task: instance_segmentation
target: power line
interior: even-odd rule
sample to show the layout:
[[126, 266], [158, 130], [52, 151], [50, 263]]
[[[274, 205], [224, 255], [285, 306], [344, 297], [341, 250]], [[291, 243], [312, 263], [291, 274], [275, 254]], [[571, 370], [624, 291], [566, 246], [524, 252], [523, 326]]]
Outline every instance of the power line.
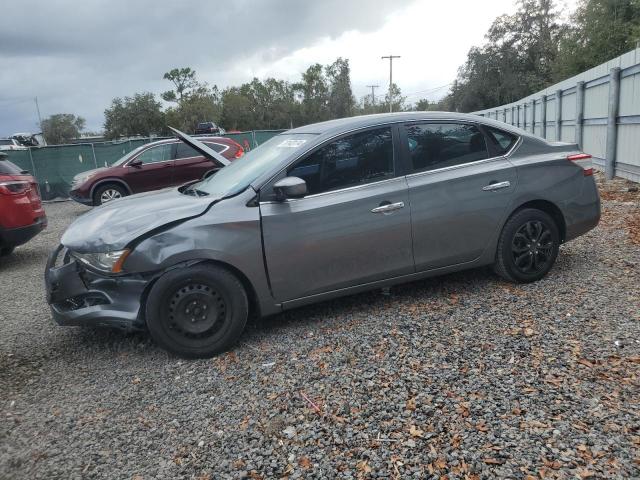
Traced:
[[401, 56], [387, 55], [389, 56], [384, 56], [380, 57], [384, 60], [385, 59], [389, 59], [390, 70], [389, 83], [389, 111], [392, 112], [393, 105], [391, 96], [393, 83], [392, 67], [393, 63], [393, 59], [397, 59], [402, 57]]

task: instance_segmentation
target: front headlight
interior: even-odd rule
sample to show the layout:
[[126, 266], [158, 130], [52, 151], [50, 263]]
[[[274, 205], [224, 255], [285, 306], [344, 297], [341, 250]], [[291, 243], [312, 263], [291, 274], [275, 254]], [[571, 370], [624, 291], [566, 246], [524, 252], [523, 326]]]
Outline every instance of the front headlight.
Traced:
[[93, 172], [95, 173], [84, 174], [86, 175], [81, 175], [77, 177], [74, 177], [72, 181], [72, 185], [79, 185], [85, 182], [97, 174], [97, 172]]
[[130, 252], [129, 248], [123, 250], [101, 253], [81, 253], [73, 252], [73, 256], [75, 257], [83, 263], [95, 269], [105, 273], [121, 273], [123, 270], [123, 264]]

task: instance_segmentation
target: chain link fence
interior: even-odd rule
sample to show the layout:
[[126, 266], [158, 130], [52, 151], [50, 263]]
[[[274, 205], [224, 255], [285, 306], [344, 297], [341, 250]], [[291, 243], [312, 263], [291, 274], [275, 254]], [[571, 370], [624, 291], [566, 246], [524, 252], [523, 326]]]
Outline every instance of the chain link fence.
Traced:
[[[162, 139], [167, 137], [153, 137], [151, 138], [139, 138], [122, 141], [116, 141], [74, 144], [40, 147], [33, 147], [23, 150], [6, 151], [9, 160], [24, 170], [28, 171], [38, 180], [43, 200], [50, 200], [58, 198], [67, 198], [72, 180], [74, 176], [85, 171], [101, 167], [107, 167], [111, 165], [123, 156], [142, 145]], [[251, 150], [283, 130], [262, 130], [227, 134], [222, 135], [239, 143], [247, 151]]]

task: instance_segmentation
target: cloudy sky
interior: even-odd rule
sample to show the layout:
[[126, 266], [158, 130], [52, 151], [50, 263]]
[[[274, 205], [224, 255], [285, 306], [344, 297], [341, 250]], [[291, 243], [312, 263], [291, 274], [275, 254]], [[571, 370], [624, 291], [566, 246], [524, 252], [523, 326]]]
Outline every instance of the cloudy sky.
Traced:
[[0, 35], [0, 136], [37, 129], [37, 117], [34, 99], [37, 95], [43, 118], [54, 113], [73, 113], [86, 117], [88, 130], [101, 130], [104, 110], [113, 98], [144, 91], [159, 93], [171, 87], [161, 76], [171, 68], [189, 66], [196, 70], [200, 79], [222, 87], [271, 76], [296, 81], [308, 65], [317, 62], [325, 64], [340, 56], [350, 59], [354, 94], [359, 98], [371, 91], [365, 85], [379, 84], [378, 94], [384, 94], [388, 84], [388, 62], [379, 57], [390, 54], [403, 56], [394, 62], [394, 79], [411, 102], [423, 97], [438, 99], [446, 93], [446, 87], [454, 78], [470, 47], [483, 42], [483, 36], [495, 17], [515, 10], [514, 0], [385, 0], [256, 0], [163, 2], [156, 0], [51, 0], [46, 2], [31, 0], [10, 0], [4, 2]]

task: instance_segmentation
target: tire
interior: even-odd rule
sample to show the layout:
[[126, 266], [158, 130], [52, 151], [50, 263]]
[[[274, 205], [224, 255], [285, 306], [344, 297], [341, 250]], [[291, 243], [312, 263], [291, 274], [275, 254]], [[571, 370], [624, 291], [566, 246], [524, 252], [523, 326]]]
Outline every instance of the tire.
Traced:
[[558, 255], [560, 240], [559, 229], [552, 217], [542, 211], [535, 209], [525, 209], [514, 212], [504, 226], [499, 239], [494, 267], [495, 272], [508, 281], [519, 283], [527, 283], [539, 280], [545, 276], [552, 268]]
[[237, 277], [224, 268], [207, 265], [198, 265], [172, 270], [161, 276], [152, 287], [146, 305], [146, 321], [149, 332], [158, 345], [171, 352], [186, 358], [208, 358], [228, 349], [238, 340], [246, 325], [248, 314], [248, 300], [244, 287]]
[[8, 256], [9, 255], [14, 251], [15, 247], [16, 246], [3, 246], [5, 247], [0, 247], [0, 257]]
[[[113, 200], [124, 197], [128, 195], [128, 193], [125, 188], [118, 184], [114, 183], [107, 183], [99, 186], [94, 193], [93, 199], [94, 201], [94, 205], [98, 206]], [[107, 199], [108, 196], [111, 199]]]

